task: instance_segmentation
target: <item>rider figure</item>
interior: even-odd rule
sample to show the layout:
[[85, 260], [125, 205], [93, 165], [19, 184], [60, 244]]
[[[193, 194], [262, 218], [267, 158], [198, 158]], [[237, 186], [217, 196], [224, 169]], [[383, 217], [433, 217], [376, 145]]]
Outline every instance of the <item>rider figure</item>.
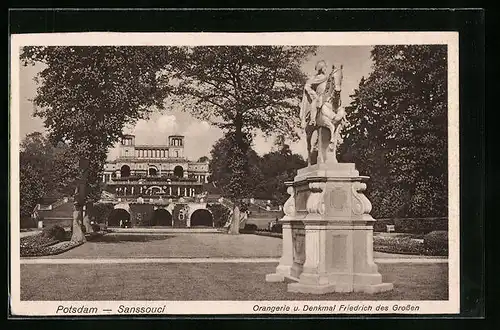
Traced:
[[315, 68], [316, 72], [314, 76], [309, 79], [306, 83], [304, 89], [304, 93], [301, 108], [301, 116], [302, 126], [305, 127], [307, 123], [307, 119], [309, 116], [309, 125], [316, 125], [316, 120], [318, 109], [320, 109], [325, 101], [324, 98], [324, 93], [326, 88], [328, 77], [326, 73], [327, 67], [326, 62], [322, 60], [317, 62]]

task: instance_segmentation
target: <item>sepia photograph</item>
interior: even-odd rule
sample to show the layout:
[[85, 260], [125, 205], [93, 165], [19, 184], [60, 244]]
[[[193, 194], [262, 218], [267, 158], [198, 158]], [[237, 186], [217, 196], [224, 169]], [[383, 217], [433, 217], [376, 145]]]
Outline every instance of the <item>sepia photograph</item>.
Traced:
[[308, 33], [180, 33], [85, 33], [12, 35], [11, 45], [10, 176], [11, 308], [13, 315], [40, 316], [227, 314], [458, 314], [460, 306], [459, 224], [458, 33], [448, 32], [404, 32], [382, 33], [312, 32]]

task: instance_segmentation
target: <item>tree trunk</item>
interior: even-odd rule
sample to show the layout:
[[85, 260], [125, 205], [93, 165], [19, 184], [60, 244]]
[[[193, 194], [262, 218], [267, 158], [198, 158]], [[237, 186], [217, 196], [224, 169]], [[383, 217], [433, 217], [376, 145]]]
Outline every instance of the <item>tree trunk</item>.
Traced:
[[238, 235], [239, 234], [239, 230], [240, 214], [239, 207], [236, 205], [235, 205], [232, 216], [233, 218], [231, 224], [230, 230], [230, 234]]
[[243, 132], [243, 119], [241, 114], [237, 113], [234, 121], [235, 129], [235, 141], [239, 149], [245, 153], [247, 152], [246, 147], [244, 143]]
[[87, 193], [88, 173], [89, 162], [87, 158], [80, 157], [79, 161], [80, 179], [75, 190], [75, 198], [73, 216], [72, 236], [71, 240], [78, 242], [86, 242], [83, 223], [83, 206], [85, 203]]
[[83, 225], [85, 229], [85, 233], [92, 233], [94, 232], [90, 222], [91, 222], [91, 217], [93, 205], [93, 203], [87, 203], [86, 206], [85, 214], [83, 218]]
[[83, 206], [77, 202], [75, 202], [74, 206], [73, 217], [72, 234], [71, 241], [78, 242], [84, 242], [86, 241], [85, 236], [83, 230], [82, 222], [83, 218]]
[[247, 217], [247, 213], [245, 212], [241, 213], [240, 214], [240, 219], [241, 219], [239, 223], [239, 228], [244, 230], [245, 229], [248, 218]]

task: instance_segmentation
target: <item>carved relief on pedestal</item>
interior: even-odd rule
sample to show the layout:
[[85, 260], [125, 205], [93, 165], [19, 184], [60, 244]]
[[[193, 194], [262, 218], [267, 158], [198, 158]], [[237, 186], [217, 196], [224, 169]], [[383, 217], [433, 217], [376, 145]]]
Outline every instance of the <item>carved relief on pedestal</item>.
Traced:
[[284, 214], [289, 217], [294, 217], [296, 214], [295, 199], [294, 188], [291, 186], [287, 188], [287, 192], [290, 196], [285, 203], [283, 209]]
[[352, 212], [356, 215], [369, 214], [371, 211], [372, 207], [371, 203], [366, 196], [362, 193], [366, 188], [366, 184], [359, 182], [354, 182], [352, 186], [353, 202]]
[[347, 193], [343, 188], [339, 187], [335, 187], [330, 193], [330, 199], [331, 207], [336, 211], [343, 211], [347, 206], [347, 202], [348, 198]]
[[306, 207], [308, 213], [314, 213], [323, 215], [325, 212], [324, 196], [326, 183], [322, 182], [316, 182], [314, 183], [310, 183], [309, 186], [310, 194], [308, 198]]
[[310, 193], [308, 185], [302, 185], [300, 186], [294, 186], [294, 198], [295, 208], [297, 212], [306, 212], [307, 208], [307, 200], [309, 196]]
[[301, 230], [296, 229], [292, 230], [292, 239], [294, 251], [293, 255], [293, 259], [294, 263], [300, 264], [304, 264], [305, 260], [305, 233]]

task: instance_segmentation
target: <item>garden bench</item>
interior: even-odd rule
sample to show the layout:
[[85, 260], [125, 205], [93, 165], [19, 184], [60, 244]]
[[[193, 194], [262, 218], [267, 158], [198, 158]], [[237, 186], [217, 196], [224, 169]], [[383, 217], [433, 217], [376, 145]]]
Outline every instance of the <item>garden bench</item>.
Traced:
[[395, 225], [386, 225], [386, 229], [388, 233], [393, 232], [395, 232]]

